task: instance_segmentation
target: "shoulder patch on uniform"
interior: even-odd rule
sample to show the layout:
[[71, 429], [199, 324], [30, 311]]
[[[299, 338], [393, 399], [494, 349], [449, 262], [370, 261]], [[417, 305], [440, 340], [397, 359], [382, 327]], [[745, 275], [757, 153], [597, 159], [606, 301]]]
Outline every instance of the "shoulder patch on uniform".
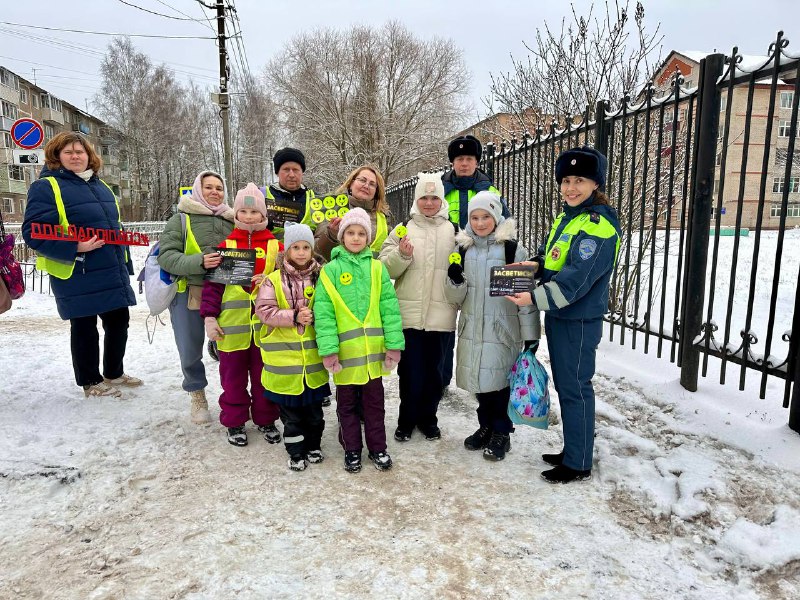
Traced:
[[579, 255], [582, 260], [586, 260], [590, 258], [595, 252], [597, 248], [597, 242], [593, 239], [584, 239], [580, 244], [578, 249]]
[[594, 212], [590, 212], [589, 214], [590, 216], [590, 220], [594, 223], [599, 223], [600, 221], [600, 216], [598, 213]]
[[567, 233], [563, 233], [559, 238], [558, 241], [561, 242], [569, 242], [571, 238], [571, 235]]

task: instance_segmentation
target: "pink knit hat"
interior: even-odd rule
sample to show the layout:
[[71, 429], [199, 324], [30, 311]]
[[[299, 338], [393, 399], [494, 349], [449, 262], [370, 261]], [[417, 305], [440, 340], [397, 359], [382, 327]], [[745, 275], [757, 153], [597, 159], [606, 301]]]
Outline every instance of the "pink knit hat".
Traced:
[[[236, 193], [233, 209], [234, 211], [236, 225], [241, 229], [252, 231], [256, 231], [265, 229], [267, 224], [267, 213], [265, 197], [257, 185], [252, 182]], [[264, 218], [262, 223], [254, 225], [245, 225], [238, 220], [238, 211], [243, 208], [247, 208], [254, 209], [261, 213]]]
[[343, 216], [339, 226], [337, 237], [340, 243], [343, 243], [343, 236], [346, 229], [352, 225], [360, 225], [366, 230], [368, 239], [368, 245], [372, 240], [372, 230], [370, 216], [365, 210], [359, 207], [357, 207], [350, 210]]

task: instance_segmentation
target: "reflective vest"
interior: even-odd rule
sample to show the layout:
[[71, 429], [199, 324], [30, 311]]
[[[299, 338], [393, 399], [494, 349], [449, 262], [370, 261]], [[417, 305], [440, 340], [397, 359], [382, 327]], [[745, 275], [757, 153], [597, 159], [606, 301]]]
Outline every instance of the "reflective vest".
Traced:
[[[460, 223], [460, 194], [458, 189], [454, 189], [447, 193], [444, 199], [448, 202], [449, 212], [449, 218], [451, 222], [459, 224], [461, 228], [465, 228], [468, 222]], [[478, 192], [471, 189], [467, 191], [468, 203]], [[486, 190], [500, 196], [501, 196], [500, 191], [492, 185]], [[465, 220], [468, 221], [467, 213], [465, 210]]]
[[381, 212], [376, 212], [376, 227], [375, 238], [373, 242], [370, 246], [370, 248], [373, 252], [373, 257], [376, 258], [380, 251], [383, 243], [388, 235], [387, 220], [385, 214]]
[[[311, 324], [304, 328], [303, 334], [298, 334], [298, 327], [275, 327], [260, 339], [261, 356], [264, 365], [261, 378], [264, 388], [275, 393], [298, 396], [303, 393], [304, 385], [314, 390], [329, 382], [329, 376], [318, 353], [315, 330]], [[280, 271], [274, 271], [267, 276], [274, 286], [278, 309], [291, 309], [283, 290]], [[312, 298], [309, 308], [314, 304]]]
[[[312, 230], [312, 231], [316, 229], [316, 224], [311, 217], [312, 210], [310, 206], [311, 200], [315, 198], [315, 194], [313, 190], [307, 188], [306, 192], [305, 203], [305, 211], [300, 221], [301, 224], [308, 225]], [[283, 227], [274, 227], [271, 232], [277, 237], [282, 236], [284, 229]], [[275, 197], [271, 192], [269, 184], [268, 186], [267, 184], [265, 198], [268, 200], [275, 201]]]
[[355, 384], [362, 385], [373, 379], [390, 374], [382, 368], [385, 355], [384, 333], [380, 316], [380, 302], [382, 271], [382, 264], [379, 260], [371, 259], [371, 285], [369, 309], [363, 321], [356, 318], [347, 306], [324, 270], [320, 272], [320, 281], [331, 299], [335, 312], [339, 344], [338, 356], [342, 369], [339, 373], [334, 374], [334, 384], [339, 385]]
[[[47, 272], [50, 275], [59, 279], [68, 279], [72, 276], [75, 265], [75, 260], [67, 262], [39, 255], [38, 254], [36, 262], [36, 270]], [[53, 192], [59, 220], [59, 224], [65, 233], [68, 229], [70, 224], [67, 218], [60, 187], [56, 178], [51, 176], [44, 177], [50, 184]], [[118, 223], [121, 223], [121, 214], [118, 200], [113, 191], [107, 183], [100, 179], [101, 182], [108, 188], [115, 200], [118, 213]], [[124, 260], [127, 264], [128, 258], [127, 249], [123, 247], [124, 256]]]
[[[189, 255], [200, 254], [202, 251], [194, 236], [191, 228], [190, 215], [186, 213], [185, 218], [185, 226], [186, 228], [184, 242], [184, 254]], [[184, 276], [177, 280], [177, 292], [182, 293], [186, 291], [187, 287], [187, 280]]]
[[544, 269], [552, 271], [560, 271], [565, 263], [574, 237], [582, 231], [591, 236], [602, 239], [609, 239], [613, 236], [617, 236], [615, 255], [615, 263], [618, 254], [620, 243], [617, 231], [605, 217], [597, 213], [591, 212], [583, 212], [572, 218], [563, 229], [557, 240], [553, 239], [565, 213], [562, 212], [556, 219], [553, 224], [547, 241], [545, 257]]
[[[218, 323], [223, 332], [224, 337], [216, 343], [219, 351], [230, 352], [249, 348], [252, 342], [259, 344], [260, 338], [260, 322], [253, 313], [253, 305], [258, 291], [249, 292], [243, 287], [239, 285], [226, 285], [222, 298], [221, 311], [218, 319]], [[279, 243], [277, 239], [270, 239], [267, 244], [266, 258], [263, 274], [271, 273], [274, 269]], [[234, 240], [225, 240], [226, 248], [236, 248], [238, 243]]]

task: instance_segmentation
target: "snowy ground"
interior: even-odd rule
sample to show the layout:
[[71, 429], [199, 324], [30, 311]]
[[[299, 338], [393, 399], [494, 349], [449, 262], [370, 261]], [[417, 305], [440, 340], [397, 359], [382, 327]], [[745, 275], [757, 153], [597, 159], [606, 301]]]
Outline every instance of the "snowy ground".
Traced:
[[[250, 446], [238, 449], [226, 443], [222, 426], [192, 427], [170, 328], [158, 328], [153, 346], [146, 343], [144, 306], [133, 309], [126, 370], [145, 379], [147, 385], [119, 400], [85, 399], [72, 380], [67, 325], [58, 319], [52, 297], [30, 293], [0, 318], [0, 424], [0, 598], [367, 598], [666, 598], [795, 599], [800, 595], [800, 437], [787, 428], [781, 382], [771, 381], [766, 400], [758, 400], [754, 376], [745, 392], [717, 385], [714, 375], [700, 381], [701, 390], [693, 395], [678, 385], [679, 371], [668, 362], [604, 341], [597, 360], [598, 427], [593, 481], [554, 487], [539, 479], [541, 452], [561, 449], [560, 427], [545, 432], [518, 427], [508, 459], [495, 465], [464, 449], [461, 440], [475, 429], [474, 399], [453, 389], [439, 409], [443, 440], [431, 443], [415, 435], [407, 445], [389, 441], [396, 468], [384, 474], [367, 465], [358, 475], [345, 473], [335, 433], [335, 406], [326, 410], [325, 461], [300, 474], [288, 471], [283, 446], [270, 446], [249, 426]], [[387, 428], [391, 436], [397, 413], [397, 379], [387, 379]], [[208, 360], [211, 398], [219, 393], [216, 364]]]

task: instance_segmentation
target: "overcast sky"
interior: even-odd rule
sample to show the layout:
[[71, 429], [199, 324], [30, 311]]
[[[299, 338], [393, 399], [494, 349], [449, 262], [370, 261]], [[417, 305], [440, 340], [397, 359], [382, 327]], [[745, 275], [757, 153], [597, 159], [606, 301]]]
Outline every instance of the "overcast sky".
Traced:
[[[510, 54], [522, 58], [527, 54], [522, 40], [533, 40], [536, 28], [546, 22], [559, 28], [562, 17], [569, 16], [569, 3], [558, 0], [328, 0], [234, 0], [242, 28], [242, 39], [251, 71], [261, 73], [266, 62], [298, 32], [323, 27], [345, 28], [354, 24], [379, 25], [392, 18], [401, 21], [418, 37], [446, 36], [462, 49], [473, 79], [465, 83], [477, 111], [483, 111], [480, 99], [489, 94], [490, 74], [510, 69]], [[672, 49], [728, 52], [736, 44], [744, 54], [764, 54], [781, 27], [790, 41], [789, 50], [800, 56], [800, 0], [649, 0], [644, 2], [646, 19], [652, 30], [658, 23], [664, 36], [662, 58]], [[51, 0], [3, 0], [0, 21], [56, 28], [135, 34], [140, 33], [185, 36], [213, 36], [209, 22], [202, 19], [212, 15], [195, 0]], [[0, 64], [27, 78], [37, 83], [67, 101], [94, 113], [91, 101], [99, 86], [99, 64], [110, 37], [23, 28], [0, 23]], [[213, 39], [162, 39], [132, 38], [133, 43], [156, 62], [166, 62], [181, 80], [216, 86], [219, 59]], [[183, 19], [192, 18], [200, 21], [174, 20], [137, 10], [126, 3]], [[587, 10], [592, 2], [580, 0], [573, 3], [579, 13]]]

